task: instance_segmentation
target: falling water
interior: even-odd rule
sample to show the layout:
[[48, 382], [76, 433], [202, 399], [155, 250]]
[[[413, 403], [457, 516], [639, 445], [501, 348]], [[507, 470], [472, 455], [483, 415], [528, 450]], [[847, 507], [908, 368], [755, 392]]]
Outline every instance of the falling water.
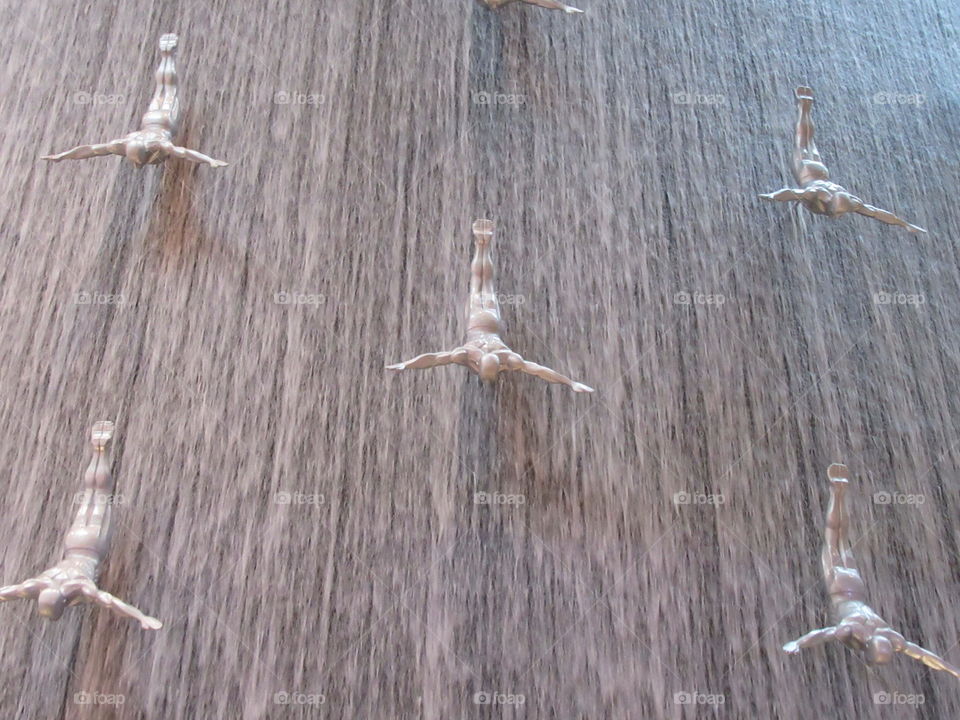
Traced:
[[[818, 563], [830, 462], [847, 462], [855, 548], [876, 609], [910, 638], [960, 663], [960, 462], [958, 188], [960, 161], [960, 7], [946, 0], [746, 2], [579, 0], [579, 17], [514, 4], [494, 14], [473, 1], [103, 2], [32, 5], [2, 2], [0, 268], [0, 449], [7, 520], [0, 529], [0, 584], [22, 580], [55, 562], [87, 458], [90, 423], [117, 416], [115, 537], [100, 585], [166, 622], [158, 633], [84, 605], [47, 624], [26, 601], [0, 605], [0, 705], [4, 717], [41, 718], [549, 718], [948, 718], [960, 715], [960, 682], [904, 658], [877, 672], [837, 645], [786, 657], [781, 644], [830, 621]], [[383, 365], [461, 342], [471, 249], [470, 223], [480, 216], [495, 220], [494, 260], [511, 347], [599, 390], [585, 396], [520, 375], [489, 389], [458, 366], [388, 375]], [[231, 162], [221, 170], [178, 163], [137, 171], [115, 157], [46, 166], [39, 155], [133, 130], [152, 92], [157, 36], [179, 32], [185, 144]], [[756, 199], [788, 183], [797, 84], [814, 87], [818, 146], [838, 182], [931, 231], [921, 237], [856, 216], [834, 221]], [[924, 698], [892, 709], [875, 700], [884, 691]], [[878, 503], [880, 492], [908, 494], [923, 502]]]

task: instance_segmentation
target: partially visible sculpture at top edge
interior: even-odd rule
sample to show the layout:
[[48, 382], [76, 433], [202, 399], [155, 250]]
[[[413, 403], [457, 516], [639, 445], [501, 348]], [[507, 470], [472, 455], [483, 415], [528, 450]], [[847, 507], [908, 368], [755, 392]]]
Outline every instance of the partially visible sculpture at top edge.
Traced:
[[564, 4], [555, 0], [477, 0], [482, 4], [491, 9], [497, 9], [516, 2], [523, 2], [544, 8], [550, 9], [561, 10], [568, 14], [584, 13], [584, 11]]

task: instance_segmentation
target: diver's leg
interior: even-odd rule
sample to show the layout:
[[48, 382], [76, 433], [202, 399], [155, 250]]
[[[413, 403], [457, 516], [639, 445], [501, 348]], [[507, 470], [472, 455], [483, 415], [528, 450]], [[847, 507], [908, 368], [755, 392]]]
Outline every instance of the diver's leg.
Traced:
[[174, 59], [178, 39], [175, 34], [165, 34], [160, 39], [159, 43], [160, 47], [161, 59], [156, 71], [156, 90], [150, 105], [150, 110], [168, 109], [171, 98], [175, 98], [177, 93], [177, 76]]
[[494, 294], [493, 279], [494, 270], [490, 257], [489, 248], [493, 235], [493, 225], [492, 221], [480, 219], [474, 222], [472, 228], [474, 236], [476, 249], [471, 268], [472, 273], [471, 280], [471, 293]]
[[824, 567], [824, 572], [829, 581], [833, 568], [840, 567], [852, 569], [857, 569], [855, 560], [847, 538], [849, 522], [844, 506], [844, 497], [848, 484], [848, 470], [846, 466], [841, 464], [833, 464], [827, 469], [831, 484], [831, 496], [826, 516], [825, 535], [825, 540], [822, 559]]
[[161, 59], [156, 72], [156, 79], [157, 85], [154, 97], [150, 105], [150, 111], [160, 110], [169, 114], [172, 126], [175, 126], [179, 112], [178, 83], [174, 57], [178, 41], [178, 37], [174, 34], [165, 34], [159, 40]]
[[811, 111], [813, 100], [813, 92], [809, 87], [801, 86], [796, 91], [799, 113], [796, 130], [794, 154], [794, 170], [796, 178], [801, 185], [805, 185], [814, 180], [828, 180], [828, 172], [816, 147], [814, 139], [815, 128], [812, 120]]
[[114, 481], [111, 471], [111, 451], [114, 432], [114, 423], [107, 421], [101, 421], [94, 424], [91, 435], [94, 454], [84, 474], [84, 487], [77, 512], [73, 522], [64, 539], [67, 550], [81, 550], [102, 557], [108, 549], [112, 513]]
[[471, 266], [471, 291], [468, 311], [471, 317], [480, 312], [492, 313], [498, 320], [500, 316], [499, 304], [494, 285], [494, 270], [490, 255], [490, 246], [493, 236], [493, 223], [489, 220], [482, 219], [474, 222], [472, 228], [475, 240], [476, 251]]

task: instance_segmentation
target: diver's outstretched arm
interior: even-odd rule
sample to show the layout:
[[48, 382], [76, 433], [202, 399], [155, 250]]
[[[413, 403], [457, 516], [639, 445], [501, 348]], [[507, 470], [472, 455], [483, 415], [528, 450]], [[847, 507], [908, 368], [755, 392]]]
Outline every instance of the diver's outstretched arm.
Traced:
[[36, 598], [42, 590], [50, 587], [50, 581], [45, 578], [32, 578], [20, 584], [0, 587], [0, 602], [10, 601], [18, 599], [27, 599]]
[[507, 363], [507, 369], [516, 370], [541, 378], [551, 383], [563, 384], [568, 386], [575, 392], [594, 392], [594, 389], [582, 383], [576, 382], [565, 376], [547, 367], [529, 361], [521, 360], [519, 364], [511, 363]]
[[179, 158], [188, 160], [193, 162], [209, 164], [212, 167], [219, 167], [228, 166], [227, 162], [214, 159], [199, 152], [187, 148], [171, 145], [167, 149], [170, 155]]
[[791, 201], [802, 201], [804, 198], [803, 190], [789, 188], [785, 188], [772, 193], [762, 194], [758, 195], [761, 199], [784, 202]]
[[783, 650], [789, 654], [797, 654], [800, 650], [821, 645], [836, 639], [837, 631], [837, 627], [829, 627], [818, 629], [810, 632], [798, 639], [787, 643], [783, 646]]
[[99, 590], [91, 580], [79, 580], [63, 584], [63, 590], [65, 594], [79, 591], [87, 601], [112, 611], [120, 615], [137, 620], [143, 629], [161, 629], [162, 623], [158, 620], [148, 616], [135, 607], [126, 603], [105, 591]]
[[849, 481], [849, 469], [841, 463], [833, 463], [828, 468], [827, 472], [831, 485], [831, 493], [825, 520], [824, 543], [822, 558], [825, 576], [829, 585], [834, 568], [841, 567], [856, 570], [857, 565], [848, 540], [849, 520], [845, 507], [845, 496]]
[[480, 219], [473, 223], [472, 230], [475, 240], [475, 253], [471, 263], [470, 312], [489, 310], [499, 316], [499, 308], [494, 281], [494, 269], [490, 253], [490, 247], [493, 236], [493, 222], [486, 219]]
[[493, 9], [498, 9], [505, 6], [519, 1], [545, 8], [561, 10], [568, 14], [575, 13], [583, 13], [583, 11], [554, 0], [479, 0], [486, 6]]
[[423, 369], [450, 364], [461, 364], [466, 360], [467, 354], [464, 349], [460, 348], [452, 351], [422, 354], [408, 361], [386, 366], [386, 369], [394, 371], [401, 371], [409, 369]]
[[934, 653], [923, 648], [911, 642], [905, 642], [902, 648], [898, 648], [899, 651], [933, 669], [947, 672], [960, 679], [960, 670], [943, 659]]
[[864, 203], [857, 198], [852, 198], [853, 207], [854, 211], [862, 215], [870, 217], [884, 223], [903, 227], [912, 232], [927, 233], [927, 231], [921, 227], [909, 223], [890, 212]]
[[90, 145], [81, 145], [59, 154], [44, 156], [40, 159], [56, 162], [67, 159], [84, 159], [112, 154], [119, 155], [124, 155], [125, 151], [126, 143], [125, 139], [118, 139], [106, 143]]
[[561, 10], [568, 14], [581, 14], [585, 11], [564, 4], [555, 0], [523, 0], [526, 2], [543, 8]]

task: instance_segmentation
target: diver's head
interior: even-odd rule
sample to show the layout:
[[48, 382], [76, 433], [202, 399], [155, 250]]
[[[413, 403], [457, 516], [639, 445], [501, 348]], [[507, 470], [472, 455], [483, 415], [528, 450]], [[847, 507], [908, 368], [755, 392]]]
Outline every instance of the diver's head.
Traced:
[[495, 354], [489, 353], [483, 355], [480, 361], [479, 368], [479, 377], [485, 382], [491, 382], [495, 381], [500, 370], [500, 360]]
[[835, 214], [842, 214], [854, 211], [854, 204], [849, 194], [843, 191], [837, 191], [839, 192], [834, 192], [830, 201], [830, 206]]
[[139, 168], [148, 163], [149, 159], [149, 154], [147, 146], [143, 141], [131, 139], [126, 143], [125, 156], [135, 167]]
[[50, 620], [58, 620], [61, 616], [66, 605], [66, 599], [59, 590], [52, 588], [42, 590], [38, 597], [39, 614], [43, 617]]
[[894, 653], [894, 649], [892, 643], [885, 637], [878, 635], [874, 635], [867, 641], [866, 648], [866, 658], [869, 665], [880, 665], [888, 663], [893, 659]]

